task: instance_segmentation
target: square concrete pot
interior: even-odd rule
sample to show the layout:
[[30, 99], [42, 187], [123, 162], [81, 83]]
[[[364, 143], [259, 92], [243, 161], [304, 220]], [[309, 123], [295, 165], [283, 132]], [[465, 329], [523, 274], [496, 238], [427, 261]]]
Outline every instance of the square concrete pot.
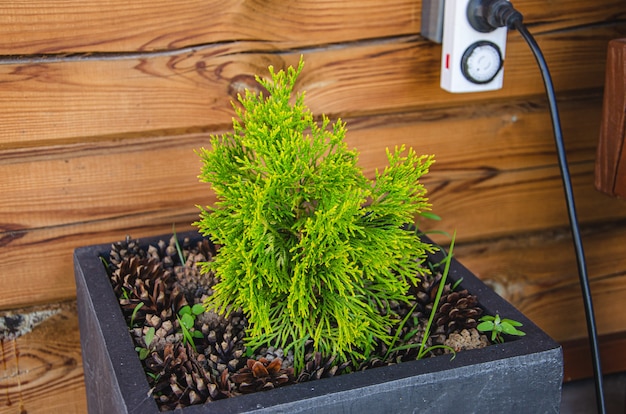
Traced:
[[[561, 347], [509, 303], [495, 293], [453, 258], [449, 276], [450, 281], [462, 279], [461, 286], [477, 296], [486, 314], [499, 314], [523, 323], [526, 336], [480, 349], [459, 352], [453, 360], [448, 356], [428, 358], [295, 385], [185, 408], [184, 413], [290, 413], [409, 413], [414, 412], [437, 413], [559, 413], [563, 366]], [[149, 386], [120, 308], [100, 257], [108, 258], [110, 243], [78, 248], [74, 255], [81, 342], [89, 413], [159, 413], [158, 405], [149, 394]], [[159, 239], [168, 240], [170, 235], [141, 240], [142, 245], [155, 244]], [[180, 237], [200, 238], [193, 231]]]

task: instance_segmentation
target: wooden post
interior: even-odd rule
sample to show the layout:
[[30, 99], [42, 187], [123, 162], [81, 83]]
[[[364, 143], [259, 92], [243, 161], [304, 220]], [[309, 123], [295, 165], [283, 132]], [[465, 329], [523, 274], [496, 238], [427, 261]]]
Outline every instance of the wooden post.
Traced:
[[626, 197], [626, 152], [625, 148], [626, 130], [626, 39], [616, 39], [609, 42], [607, 61], [602, 120], [596, 161], [595, 176], [595, 184], [597, 189], [612, 196], [621, 197]]

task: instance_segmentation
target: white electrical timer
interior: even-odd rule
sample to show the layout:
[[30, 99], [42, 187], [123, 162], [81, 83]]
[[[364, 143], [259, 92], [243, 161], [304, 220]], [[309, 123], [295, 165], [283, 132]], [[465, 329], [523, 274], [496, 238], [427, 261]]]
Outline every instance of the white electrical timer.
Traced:
[[507, 27], [502, 27], [486, 33], [475, 30], [468, 21], [467, 12], [469, 0], [446, 0], [444, 8], [442, 55], [441, 64], [441, 86], [444, 90], [455, 93], [489, 91], [502, 88], [503, 78], [503, 65], [506, 45]]

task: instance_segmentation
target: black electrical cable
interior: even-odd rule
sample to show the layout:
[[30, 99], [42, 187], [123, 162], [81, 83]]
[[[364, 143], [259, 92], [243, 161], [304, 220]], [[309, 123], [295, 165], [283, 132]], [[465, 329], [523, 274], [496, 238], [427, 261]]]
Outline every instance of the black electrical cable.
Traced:
[[532, 51], [540, 68], [548, 98], [552, 119], [558, 158], [564, 187], [571, 229], [576, 255], [580, 282], [586, 315], [587, 327], [591, 349], [596, 391], [596, 400], [598, 412], [604, 414], [606, 410], [603, 391], [603, 380], [595, 319], [589, 281], [585, 259], [584, 251], [579, 229], [571, 181], [562, 134], [554, 89], [546, 61], [539, 47], [534, 38], [520, 19], [515, 19], [513, 25], [528, 44]]
[[513, 7], [508, 0], [470, 0], [467, 9], [468, 20], [474, 29], [480, 32], [490, 32], [499, 27], [507, 27], [511, 29], [516, 29], [528, 44], [536, 59], [542, 75], [549, 103], [558, 158], [568, 211], [571, 231], [576, 255], [586, 317], [587, 327], [592, 356], [598, 413], [605, 414], [606, 410], [603, 389], [603, 381], [595, 318], [583, 246], [578, 224], [573, 192], [561, 127], [555, 93], [548, 67], [542, 52], [534, 38], [523, 22], [523, 15]]
[[557, 153], [563, 184], [569, 217], [570, 226], [575, 250], [584, 305], [594, 373], [597, 409], [598, 413], [605, 414], [606, 410], [603, 389], [603, 381], [595, 318], [583, 246], [578, 223], [573, 192], [564, 143], [554, 88], [548, 67], [542, 52], [536, 41], [523, 22], [523, 16], [506, 0], [470, 0], [468, 7], [468, 18], [473, 26], [480, 31], [488, 31], [505, 26], [511, 29], [516, 29], [528, 44], [536, 59], [542, 75], [549, 104]]

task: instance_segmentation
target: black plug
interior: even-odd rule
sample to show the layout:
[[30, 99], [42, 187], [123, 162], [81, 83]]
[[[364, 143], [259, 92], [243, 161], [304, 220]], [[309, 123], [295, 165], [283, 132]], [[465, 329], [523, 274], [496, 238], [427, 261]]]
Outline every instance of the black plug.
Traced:
[[470, 0], [467, 7], [467, 15], [468, 21], [473, 28], [478, 31], [483, 33], [487, 33], [504, 26], [510, 29], [515, 29], [523, 20], [522, 14], [515, 9], [509, 1], [505, 0]]

